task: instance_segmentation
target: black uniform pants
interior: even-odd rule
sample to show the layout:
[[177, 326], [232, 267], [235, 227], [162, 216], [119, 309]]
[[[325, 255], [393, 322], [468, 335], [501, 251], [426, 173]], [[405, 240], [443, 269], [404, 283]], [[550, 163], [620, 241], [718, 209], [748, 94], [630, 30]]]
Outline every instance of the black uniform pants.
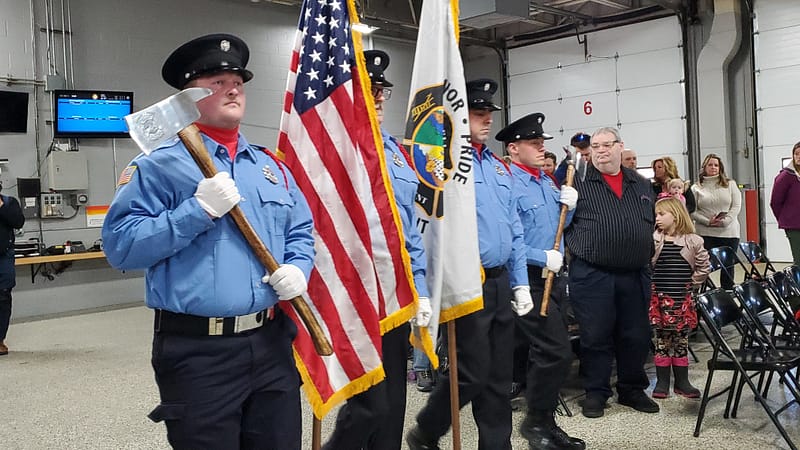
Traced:
[[[739, 238], [728, 238], [709, 236], [703, 236], [704, 244], [704, 248], [709, 251], [713, 248], [724, 246], [728, 246], [736, 253], [738, 250]], [[727, 290], [732, 290], [734, 285], [734, 281], [732, 277], [724, 267], [720, 272], [720, 287]], [[736, 271], [734, 267], [728, 270]]]
[[[559, 392], [567, 376], [572, 360], [572, 351], [567, 330], [566, 324], [554, 295], [551, 294], [546, 317], [539, 316], [543, 297], [545, 280], [541, 278], [541, 268], [531, 266], [529, 273], [531, 292], [534, 303], [534, 309], [524, 316], [516, 318], [516, 331], [524, 337], [527, 360], [527, 380], [526, 399], [529, 410], [552, 411], [557, 407]], [[554, 281], [554, 288], [552, 292], [558, 290]]]
[[407, 372], [407, 361], [410, 327], [407, 323], [388, 332], [382, 336], [382, 359], [386, 378], [380, 383], [350, 398], [340, 409], [337, 416], [335, 430], [323, 448], [327, 450], [349, 450], [370, 449], [400, 450], [402, 443], [406, 404]]
[[[498, 277], [486, 279], [483, 286], [484, 309], [455, 320], [459, 395], [459, 408], [471, 402], [473, 415], [478, 428], [478, 450], [510, 450], [511, 420], [511, 406], [507, 396], [511, 386], [514, 321], [510, 301], [513, 296], [509, 283], [508, 273], [503, 271]], [[449, 381], [449, 374], [444, 374], [437, 382], [426, 404], [416, 418], [419, 427], [425, 435], [438, 438], [447, 432], [451, 424]]]
[[12, 303], [11, 288], [0, 289], [0, 341], [3, 341], [6, 337], [10, 324], [10, 320], [12, 309]]
[[286, 315], [278, 312], [276, 307], [276, 317], [259, 328], [230, 336], [186, 336], [156, 332], [153, 343], [152, 362], [162, 402], [148, 416], [156, 422], [165, 421], [169, 443], [174, 449], [252, 449], [301, 450], [301, 414], [299, 380], [291, 345], [296, 333], [296, 326]]
[[610, 381], [613, 359], [617, 360], [617, 393], [622, 394], [647, 388], [650, 383], [644, 369], [651, 341], [651, 330], [648, 318], [650, 291], [650, 275], [646, 269], [629, 271], [609, 271], [576, 258], [570, 263], [569, 284], [570, 300], [580, 327], [580, 373], [587, 395], [598, 394], [607, 399], [612, 396]]

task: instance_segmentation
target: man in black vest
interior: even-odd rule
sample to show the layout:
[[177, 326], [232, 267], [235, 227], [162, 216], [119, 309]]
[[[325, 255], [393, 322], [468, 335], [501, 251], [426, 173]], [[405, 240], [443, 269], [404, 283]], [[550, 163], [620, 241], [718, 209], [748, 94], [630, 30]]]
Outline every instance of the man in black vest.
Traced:
[[586, 395], [582, 411], [584, 416], [592, 418], [603, 416], [607, 398], [612, 396], [610, 381], [612, 362], [616, 357], [618, 381], [616, 385], [619, 403], [643, 412], [656, 413], [660, 408], [644, 392], [650, 383], [643, 367], [649, 351], [651, 332], [648, 317], [650, 290], [649, 262], [654, 250], [652, 235], [654, 224], [654, 193], [648, 182], [635, 171], [621, 165], [622, 139], [615, 128], [601, 128], [591, 136], [591, 164], [587, 166], [585, 178], [574, 177], [579, 197], [572, 221], [565, 233], [565, 243], [572, 257], [569, 274], [569, 289], [572, 305], [580, 326], [580, 372]]

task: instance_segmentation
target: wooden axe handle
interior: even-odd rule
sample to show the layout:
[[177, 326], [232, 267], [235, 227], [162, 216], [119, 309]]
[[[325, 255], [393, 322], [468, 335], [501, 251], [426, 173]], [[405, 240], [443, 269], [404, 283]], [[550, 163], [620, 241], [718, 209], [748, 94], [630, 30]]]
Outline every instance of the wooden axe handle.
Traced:
[[[554, 279], [555, 273], [551, 271], [548, 271], [545, 283], [541, 306], [540, 309], [540, 316], [547, 317], [547, 309], [549, 305], [550, 296]], [[553, 250], [559, 250], [561, 242], [568, 209], [566, 205], [562, 205], [561, 208], [559, 220]], [[565, 186], [572, 187], [575, 170], [574, 164], [569, 164], [567, 168], [566, 182]]]
[[[229, 214], [259, 260], [271, 275], [279, 266], [277, 262], [253, 228], [238, 205], [231, 209]], [[202, 140], [199, 130], [195, 125], [191, 124], [179, 132], [178, 135], [206, 178], [211, 178], [218, 172]], [[292, 305], [309, 331], [316, 350], [319, 355], [327, 356], [333, 353], [332, 347], [308, 305], [302, 297], [298, 296], [290, 300]]]

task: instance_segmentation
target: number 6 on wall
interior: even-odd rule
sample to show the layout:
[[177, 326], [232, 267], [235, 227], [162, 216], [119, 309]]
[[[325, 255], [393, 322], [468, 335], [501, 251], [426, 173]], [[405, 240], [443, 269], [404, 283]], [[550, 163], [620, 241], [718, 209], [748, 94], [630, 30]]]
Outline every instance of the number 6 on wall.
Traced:
[[585, 115], [591, 115], [593, 110], [592, 107], [592, 102], [590, 101], [586, 101], [583, 106], [583, 110]]

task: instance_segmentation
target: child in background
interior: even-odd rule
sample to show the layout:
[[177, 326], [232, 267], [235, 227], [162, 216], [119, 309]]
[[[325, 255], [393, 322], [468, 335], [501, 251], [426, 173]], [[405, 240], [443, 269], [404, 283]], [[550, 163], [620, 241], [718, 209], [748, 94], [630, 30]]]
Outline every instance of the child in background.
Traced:
[[657, 382], [651, 397], [659, 399], [669, 396], [670, 378], [670, 366], [675, 376], [674, 393], [689, 398], [698, 398], [701, 392], [689, 383], [688, 372], [688, 334], [697, 324], [697, 316], [692, 296], [706, 280], [709, 272], [709, 256], [703, 245], [703, 239], [697, 235], [685, 205], [677, 198], [671, 197], [656, 201], [655, 205], [656, 227], [654, 234], [655, 253], [652, 259], [652, 289], [649, 316], [656, 334], [655, 364], [657, 375]]
[[668, 188], [666, 192], [662, 192], [658, 194], [658, 199], [671, 198], [675, 198], [680, 200], [686, 206], [686, 200], [684, 194], [684, 181], [678, 178], [673, 178], [668, 181], [667, 186]]
[[543, 164], [541, 168], [543, 170], [547, 173], [551, 175], [555, 172], [557, 165], [557, 158], [555, 154], [549, 151], [545, 151], [545, 159]]

